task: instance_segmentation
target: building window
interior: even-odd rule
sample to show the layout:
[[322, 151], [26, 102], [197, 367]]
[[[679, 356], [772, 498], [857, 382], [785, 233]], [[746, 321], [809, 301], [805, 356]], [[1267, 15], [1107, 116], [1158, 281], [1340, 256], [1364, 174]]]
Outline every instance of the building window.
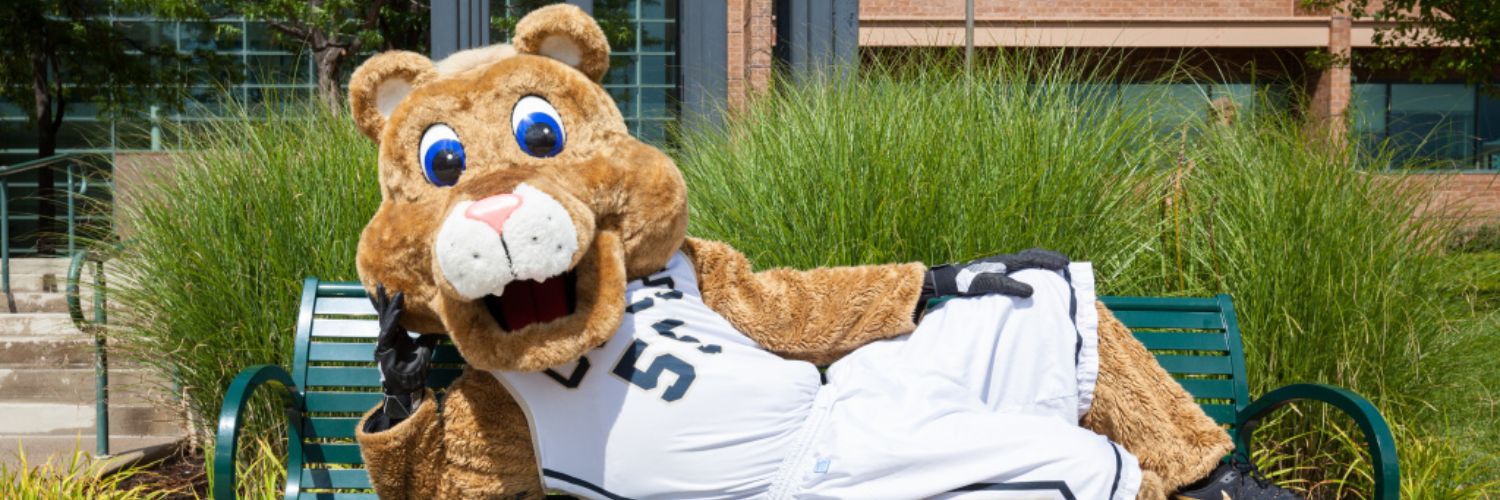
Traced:
[[1489, 170], [1500, 169], [1500, 101], [1476, 91], [1474, 87], [1460, 84], [1438, 83], [1432, 84], [1394, 82], [1390, 83], [1358, 83], [1354, 85], [1352, 114], [1355, 130], [1363, 142], [1373, 145], [1383, 143], [1393, 148], [1397, 164], [1430, 169], [1472, 169]]
[[[678, 115], [680, 96], [680, 72], [678, 30], [679, 0], [593, 0], [593, 14], [608, 38], [611, 46], [610, 68], [602, 84], [615, 101], [631, 133], [645, 141], [660, 145], [665, 143], [668, 130]], [[507, 41], [516, 21], [532, 10], [558, 1], [552, 0], [491, 0], [492, 29], [491, 40]]]

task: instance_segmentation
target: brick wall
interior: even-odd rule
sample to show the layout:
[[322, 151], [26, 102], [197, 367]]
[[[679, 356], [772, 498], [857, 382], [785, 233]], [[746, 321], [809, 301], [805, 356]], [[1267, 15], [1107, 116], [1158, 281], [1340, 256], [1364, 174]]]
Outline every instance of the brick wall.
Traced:
[[[1455, 217], [1465, 216], [1464, 225], [1473, 226], [1488, 224], [1500, 224], [1500, 174], [1480, 173], [1455, 174], [1438, 179], [1431, 207]], [[1419, 176], [1412, 179], [1416, 182], [1427, 182], [1432, 181], [1424, 176]]]
[[731, 109], [741, 109], [753, 94], [769, 87], [773, 55], [774, 27], [772, 16], [773, 0], [727, 0], [727, 93], [728, 103]]
[[[1297, 8], [1298, 0], [975, 0], [975, 18], [997, 18], [1016, 19], [1068, 17], [1075, 18], [1230, 17], [1288, 17], [1307, 13]], [[860, 0], [860, 18], [881, 17], [964, 17], [965, 0]]]

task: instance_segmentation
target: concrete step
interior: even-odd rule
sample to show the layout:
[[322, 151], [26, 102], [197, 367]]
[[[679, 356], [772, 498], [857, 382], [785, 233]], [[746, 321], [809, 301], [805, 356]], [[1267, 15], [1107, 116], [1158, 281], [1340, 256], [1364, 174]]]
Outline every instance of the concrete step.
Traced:
[[[90, 436], [94, 435], [96, 408], [91, 404], [0, 402], [0, 415], [6, 415], [0, 422], [0, 435], [35, 435], [70, 436], [80, 434]], [[157, 435], [167, 436], [182, 434], [182, 423], [176, 413], [165, 407], [127, 405], [115, 406], [109, 407], [109, 425], [111, 434], [152, 436]]]
[[[64, 465], [75, 452], [82, 452], [91, 456], [95, 450], [95, 435], [91, 432], [65, 436], [0, 435], [0, 462], [12, 467], [19, 465], [19, 452], [24, 451], [28, 465], [34, 467], [51, 460], [56, 464], [60, 459]], [[114, 454], [167, 443], [181, 438], [177, 436], [110, 435], [110, 452]]]
[[[42, 368], [20, 369], [0, 369], [0, 402], [15, 402], [93, 404], [96, 396], [95, 373], [94, 369], [46, 369]], [[139, 368], [127, 369], [115, 369], [108, 371], [110, 405], [138, 405], [147, 406], [168, 400], [168, 396], [148, 371]]]
[[[12, 291], [17, 313], [67, 313], [68, 311], [65, 292], [36, 292]], [[92, 319], [92, 297], [84, 292], [80, 297], [80, 304], [86, 318]], [[0, 312], [9, 304], [0, 303]], [[1, 321], [4, 316], [0, 316]]]
[[0, 339], [7, 337], [75, 337], [81, 339], [87, 338], [74, 325], [71, 319], [66, 313], [59, 312], [31, 313], [0, 313]]
[[12, 272], [10, 277], [11, 281], [11, 291], [16, 292], [60, 292], [64, 291], [66, 279], [66, 271], [59, 273], [20, 273]]
[[94, 358], [94, 348], [92, 340], [83, 336], [46, 335], [48, 336], [0, 336], [0, 368], [89, 368], [93, 366]]
[[9, 270], [13, 276], [19, 274], [55, 274], [61, 277], [65, 277], [71, 263], [69, 258], [57, 257], [33, 257], [21, 258], [14, 257], [10, 258]]

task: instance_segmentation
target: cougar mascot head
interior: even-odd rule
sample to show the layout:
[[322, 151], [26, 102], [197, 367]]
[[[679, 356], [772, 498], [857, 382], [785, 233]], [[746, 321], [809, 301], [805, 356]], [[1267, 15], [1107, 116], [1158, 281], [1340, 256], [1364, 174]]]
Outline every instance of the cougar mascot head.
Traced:
[[360, 277], [369, 287], [379, 283], [406, 294], [405, 326], [419, 332], [449, 332], [471, 365], [482, 369], [537, 370], [567, 362], [605, 341], [620, 323], [626, 281], [662, 268], [683, 242], [687, 213], [683, 178], [669, 157], [631, 136], [617, 108], [599, 82], [608, 67], [608, 44], [597, 24], [576, 9], [560, 6], [536, 11], [517, 24], [513, 46], [498, 46], [459, 53], [437, 64], [413, 52], [386, 52], [365, 63], [351, 80], [351, 104], [359, 128], [378, 143], [382, 203], [361, 237], [357, 260]]

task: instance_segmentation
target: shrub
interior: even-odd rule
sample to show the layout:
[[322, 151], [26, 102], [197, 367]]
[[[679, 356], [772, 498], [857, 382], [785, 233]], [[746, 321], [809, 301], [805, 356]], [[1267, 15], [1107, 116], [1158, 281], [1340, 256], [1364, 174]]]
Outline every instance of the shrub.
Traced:
[[1500, 223], [1491, 223], [1477, 226], [1463, 230], [1451, 240], [1450, 247], [1453, 251], [1470, 253], [1487, 252], [1500, 252]]
[[[180, 390], [194, 428], [206, 435], [216, 424], [218, 409], [230, 379], [240, 370], [252, 364], [290, 365], [293, 334], [302, 277], [313, 275], [326, 279], [355, 279], [354, 256], [360, 231], [379, 204], [375, 147], [356, 130], [349, 118], [313, 105], [271, 109], [234, 109], [230, 120], [208, 122], [190, 130], [179, 130], [184, 147], [150, 176], [150, 189], [135, 189], [116, 211], [129, 230], [116, 263], [109, 299], [122, 313], [113, 317], [112, 343], [155, 369]], [[262, 423], [280, 418], [255, 418]]]
[[[1359, 165], [1389, 161], [1388, 153], [1365, 158], [1348, 149], [1326, 146], [1299, 118], [1272, 111], [1242, 113], [1232, 126], [1194, 120], [1175, 128], [1156, 122], [1172, 101], [1147, 97], [1124, 106], [1096, 84], [1122, 76], [1111, 70], [1082, 70], [1063, 55], [1020, 52], [1002, 56], [965, 75], [940, 59], [877, 61], [857, 79], [810, 81], [775, 89], [721, 129], [685, 131], [679, 162], [689, 180], [692, 234], [729, 241], [762, 266], [812, 266], [912, 260], [940, 263], [1041, 245], [1096, 263], [1102, 294], [1234, 295], [1246, 343], [1252, 393], [1294, 382], [1329, 382], [1352, 388], [1370, 397], [1422, 453], [1407, 453], [1408, 467], [1445, 472], [1428, 461], [1494, 456], [1493, 431], [1443, 423], [1442, 414], [1480, 426], [1496, 408], [1485, 381], [1499, 371], [1500, 339], [1472, 326], [1473, 316], [1443, 286], [1452, 279], [1440, 250], [1452, 229], [1420, 216], [1429, 187], [1364, 172]], [[1333, 480], [1344, 493], [1367, 491], [1370, 478], [1346, 474], [1360, 452], [1333, 432], [1338, 420], [1313, 404], [1297, 407], [1307, 415], [1261, 431], [1296, 458], [1279, 471], [1311, 491], [1324, 491]], [[1440, 481], [1427, 492], [1493, 491], [1491, 484]]]

